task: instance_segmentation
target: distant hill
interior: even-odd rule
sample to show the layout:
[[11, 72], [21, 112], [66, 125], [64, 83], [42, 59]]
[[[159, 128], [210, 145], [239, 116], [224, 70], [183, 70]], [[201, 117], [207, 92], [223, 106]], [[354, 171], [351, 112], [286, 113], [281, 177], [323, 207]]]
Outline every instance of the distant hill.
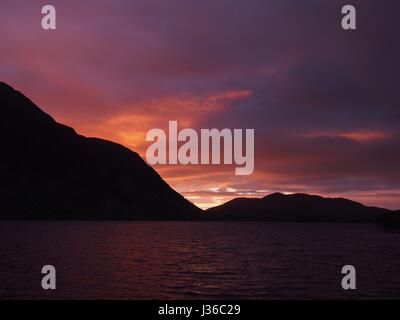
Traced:
[[0, 84], [0, 219], [133, 219], [190, 220], [199, 218], [202, 211], [176, 192], [149, 166], [141, 158], [138, 154], [116, 143], [96, 138], [87, 138], [78, 134], [71, 128], [56, 122], [22, 94], [4, 83]]
[[281, 193], [275, 193], [260, 199], [248, 198], [237, 198], [222, 205], [207, 210], [207, 218], [213, 220], [254, 221], [271, 221], [294, 222], [379, 222], [386, 217], [392, 217], [395, 213], [389, 210], [375, 207], [368, 207], [356, 202], [342, 198], [324, 198], [316, 195], [300, 194], [295, 194], [285, 195]]

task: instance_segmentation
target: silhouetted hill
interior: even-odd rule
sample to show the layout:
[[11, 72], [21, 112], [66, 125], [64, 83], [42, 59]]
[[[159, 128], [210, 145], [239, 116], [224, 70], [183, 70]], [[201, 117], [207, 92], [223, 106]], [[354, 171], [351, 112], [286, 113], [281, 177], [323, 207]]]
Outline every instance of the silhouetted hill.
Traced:
[[400, 230], [400, 209], [399, 211], [393, 212], [390, 214], [385, 215], [381, 222], [382, 224], [383, 225], [388, 228]]
[[214, 220], [260, 221], [304, 222], [378, 222], [388, 215], [394, 213], [390, 210], [372, 207], [368, 207], [356, 202], [342, 198], [324, 198], [316, 195], [298, 194], [285, 195], [280, 193], [274, 193], [261, 199], [247, 198], [237, 198], [222, 205], [207, 210], [207, 218]]
[[93, 138], [87, 138], [77, 134], [73, 129], [56, 122], [23, 95], [4, 83], [0, 84], [0, 219], [166, 219], [170, 220], [181, 219], [197, 219], [202, 211], [167, 185], [155, 171], [143, 161], [139, 155], [120, 145], [109, 141]]
[[212, 220], [314, 222], [381, 222], [387, 226], [400, 226], [400, 212], [366, 206], [343, 198], [332, 199], [304, 194], [285, 195], [277, 193], [259, 199], [239, 198], [208, 210], [206, 215], [198, 208], [168, 186], [154, 170], [144, 162], [138, 154], [116, 143], [96, 138], [87, 138], [78, 134], [71, 128], [58, 123], [23, 95], [6, 84], [0, 83], [0, 219], [116, 219], [139, 220]]

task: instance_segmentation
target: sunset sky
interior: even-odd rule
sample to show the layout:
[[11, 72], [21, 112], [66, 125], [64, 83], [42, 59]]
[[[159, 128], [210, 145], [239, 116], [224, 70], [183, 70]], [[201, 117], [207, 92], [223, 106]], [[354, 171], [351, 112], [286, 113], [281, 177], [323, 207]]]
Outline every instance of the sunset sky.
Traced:
[[[0, 0], [0, 79], [22, 92], [58, 121], [74, 127], [79, 134], [109, 139], [124, 145], [144, 156], [148, 144], [145, 140], [146, 132], [153, 128], [167, 129], [169, 120], [177, 120], [181, 128], [255, 128], [255, 173], [249, 176], [235, 176], [233, 166], [171, 165], [153, 166], [173, 188], [202, 208], [218, 205], [237, 196], [259, 197], [278, 191], [287, 193], [302, 192], [332, 196], [343, 196], [371, 205], [400, 209], [400, 68], [399, 19], [400, 5], [398, 1], [350, 1], [357, 9], [357, 31], [344, 31], [341, 27], [341, 8], [348, 1], [222, 0], [103, 0], [35, 1], [18, 0], [10, 1]], [[41, 27], [41, 7], [49, 2], [57, 8], [57, 31], [44, 31]]]

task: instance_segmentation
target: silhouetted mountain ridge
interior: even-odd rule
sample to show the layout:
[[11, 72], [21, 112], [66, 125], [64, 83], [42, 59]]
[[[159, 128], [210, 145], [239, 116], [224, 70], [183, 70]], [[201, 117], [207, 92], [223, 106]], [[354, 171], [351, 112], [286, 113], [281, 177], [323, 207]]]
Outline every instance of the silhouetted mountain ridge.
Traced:
[[388, 215], [395, 214], [391, 211], [386, 209], [365, 206], [360, 203], [343, 198], [325, 198], [320, 196], [304, 194], [299, 193], [286, 195], [281, 193], [275, 193], [262, 198], [236, 198], [222, 205], [207, 210], [207, 215], [209, 219], [215, 220], [270, 221], [297, 222], [377, 222], [381, 221]]
[[285, 195], [281, 193], [275, 193], [261, 199], [237, 198], [220, 206], [209, 209], [206, 214], [172, 189], [138, 154], [119, 144], [98, 138], [88, 138], [78, 134], [72, 128], [58, 123], [22, 94], [3, 82], [0, 83], [0, 219], [81, 219], [168, 220], [196, 220], [318, 222], [373, 222], [382, 221], [389, 225], [400, 224], [400, 212], [395, 213], [389, 210], [365, 206], [359, 203], [343, 198], [324, 198], [319, 196], [304, 194]]
[[0, 160], [0, 218], [15, 219], [158, 219], [176, 220], [197, 219], [202, 211], [168, 186], [154, 170], [144, 162], [138, 154], [116, 143], [96, 138], [87, 138], [78, 134], [71, 128], [58, 123], [22, 94], [4, 83], [0, 83], [0, 147], [2, 156]]

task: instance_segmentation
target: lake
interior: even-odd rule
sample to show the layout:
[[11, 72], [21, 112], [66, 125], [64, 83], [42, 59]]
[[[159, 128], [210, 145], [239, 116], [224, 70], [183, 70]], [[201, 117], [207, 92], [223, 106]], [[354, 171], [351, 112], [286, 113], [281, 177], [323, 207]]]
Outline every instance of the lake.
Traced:
[[[8, 222], [0, 222], [0, 299], [333, 299], [343, 299], [400, 298], [400, 234], [387, 232], [369, 224], [321, 224], [222, 222], [95, 222], [91, 221], [49, 222]], [[341, 287], [341, 270], [344, 265], [355, 265], [357, 273], [357, 289], [344, 291]], [[57, 272], [57, 289], [48, 291], [41, 289], [42, 265], [55, 265]]]

